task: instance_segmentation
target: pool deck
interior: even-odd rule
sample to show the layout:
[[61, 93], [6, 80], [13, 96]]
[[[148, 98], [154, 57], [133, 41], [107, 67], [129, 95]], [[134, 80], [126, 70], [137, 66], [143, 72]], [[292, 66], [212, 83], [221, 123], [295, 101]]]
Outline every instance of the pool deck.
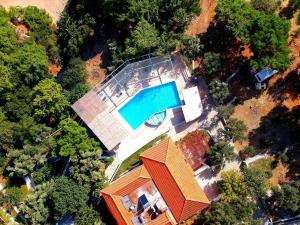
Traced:
[[[116, 79], [112, 79], [112, 83], [109, 82], [104, 85], [104, 90], [98, 87], [93, 89], [71, 106], [74, 110], [108, 149], [116, 153], [115, 161], [108, 167], [105, 173], [110, 179], [119, 164], [146, 144], [161, 134], [167, 133], [175, 142], [183, 137], [189, 132], [199, 129], [203, 129], [208, 130], [215, 141], [222, 138], [222, 131], [224, 128], [222, 123], [217, 116], [216, 106], [209, 94], [207, 86], [203, 79], [199, 78], [197, 82], [190, 83], [190, 74], [188, 69], [178, 53], [172, 55], [172, 63], [158, 57], [151, 58], [151, 62], [155, 63], [151, 70], [139, 66], [146, 66], [149, 59], [128, 65], [119, 73], [125, 76], [130, 69], [132, 75], [127, 77], [126, 83], [130, 84], [126, 88], [121, 91], [116, 89], [116, 83], [120, 82]], [[128, 101], [140, 90], [147, 87], [176, 80], [177, 87], [181, 99], [183, 99], [182, 91], [187, 88], [197, 86], [203, 107], [203, 112], [201, 116], [195, 120], [188, 123], [185, 122], [184, 116], [181, 108], [171, 109], [167, 110], [167, 118], [161, 125], [156, 128], [152, 128], [145, 125], [142, 125], [133, 132], [118, 112], [118, 109]], [[140, 76], [145, 77], [149, 76], [151, 80], [142, 80], [142, 82], [137, 84], [132, 83], [131, 80], [137, 80]], [[152, 80], [153, 73], [159, 73], [163, 70], [163, 74], [159, 78], [155, 77]], [[163, 60], [161, 65], [159, 60]], [[136, 65], [136, 69], [132, 68]], [[112, 95], [106, 94], [110, 92]]]
[[217, 114], [215, 102], [209, 94], [207, 85], [204, 80], [200, 78], [196, 85], [198, 87], [200, 96], [203, 106], [203, 114], [197, 119], [191, 122], [187, 123], [183, 122], [182, 124], [174, 126], [172, 122], [176, 124], [180, 121], [184, 120], [183, 114], [180, 109], [172, 110], [169, 115], [169, 120], [156, 129], [149, 129], [145, 130], [139, 135], [132, 139], [129, 138], [124, 140], [120, 145], [116, 155], [116, 159], [112, 165], [108, 167], [105, 173], [109, 178], [112, 176], [115, 170], [120, 163], [147, 143], [154, 139], [156, 137], [166, 132], [174, 141], [176, 141], [182, 138], [188, 133], [193, 131], [197, 129], [204, 129], [210, 132], [212, 137], [216, 142], [223, 139], [222, 131], [224, 128], [222, 121], [218, 119]]

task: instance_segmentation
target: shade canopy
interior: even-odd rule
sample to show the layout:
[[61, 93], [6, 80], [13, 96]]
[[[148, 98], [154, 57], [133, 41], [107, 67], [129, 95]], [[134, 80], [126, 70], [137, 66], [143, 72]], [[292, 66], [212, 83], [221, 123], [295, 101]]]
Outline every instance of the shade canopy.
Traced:
[[189, 88], [182, 91], [183, 98], [185, 103], [186, 104], [182, 106], [182, 110], [184, 115], [185, 121], [188, 122], [192, 121], [196, 119], [201, 115], [203, 111], [203, 107], [201, 101], [200, 95], [197, 87], [191, 87], [193, 88]]

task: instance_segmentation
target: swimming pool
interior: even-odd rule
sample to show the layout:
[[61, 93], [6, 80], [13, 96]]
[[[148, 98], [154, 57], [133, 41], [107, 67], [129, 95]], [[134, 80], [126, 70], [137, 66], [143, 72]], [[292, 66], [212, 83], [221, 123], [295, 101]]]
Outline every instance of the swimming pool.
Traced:
[[181, 103], [175, 81], [170, 82], [166, 83], [160, 85], [144, 89], [139, 92], [122, 107], [118, 111], [121, 115], [132, 128], [132, 129], [136, 129], [148, 119], [153, 114], [164, 110], [181, 106]]

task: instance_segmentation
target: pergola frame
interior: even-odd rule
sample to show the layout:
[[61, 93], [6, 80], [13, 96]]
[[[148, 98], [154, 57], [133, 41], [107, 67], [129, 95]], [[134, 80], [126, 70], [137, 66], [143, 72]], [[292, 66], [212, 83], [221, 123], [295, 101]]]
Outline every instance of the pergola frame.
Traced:
[[[106, 77], [104, 81], [96, 88], [98, 96], [100, 96], [104, 101], [107, 99], [112, 103], [115, 108], [120, 104], [113, 99], [113, 98], [124, 90], [126, 94], [126, 99], [134, 94], [135, 91], [129, 95], [129, 86], [136, 86], [141, 83], [154, 79], [159, 79], [160, 83], [162, 83], [162, 78], [167, 72], [174, 71], [172, 60], [170, 56], [166, 58], [159, 57], [155, 57], [151, 52], [150, 54], [144, 55], [140, 57], [127, 60]], [[168, 71], [158, 71], [160, 65], [166, 65], [166, 67], [171, 66]], [[144, 74], [145, 78], [138, 77], [136, 80], [132, 80], [136, 74]], [[141, 63], [145, 63], [145, 60], [148, 60], [146, 65], [140, 66]], [[130, 66], [132, 68], [126, 68]]]

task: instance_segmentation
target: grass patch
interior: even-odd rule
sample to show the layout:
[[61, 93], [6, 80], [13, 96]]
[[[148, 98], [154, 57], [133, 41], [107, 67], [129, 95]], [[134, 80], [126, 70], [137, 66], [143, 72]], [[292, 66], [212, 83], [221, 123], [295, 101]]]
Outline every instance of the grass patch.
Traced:
[[264, 171], [268, 173], [272, 172], [273, 168], [272, 164], [274, 160], [272, 157], [268, 157], [270, 158], [266, 158], [260, 159], [250, 164], [251, 169], [252, 168], [256, 168]]
[[139, 162], [139, 158], [140, 154], [150, 148], [155, 145], [155, 143], [164, 139], [167, 137], [167, 134], [162, 134], [145, 145], [133, 154], [130, 157], [123, 161], [116, 174], [114, 178], [114, 180], [116, 179], [123, 173]]

